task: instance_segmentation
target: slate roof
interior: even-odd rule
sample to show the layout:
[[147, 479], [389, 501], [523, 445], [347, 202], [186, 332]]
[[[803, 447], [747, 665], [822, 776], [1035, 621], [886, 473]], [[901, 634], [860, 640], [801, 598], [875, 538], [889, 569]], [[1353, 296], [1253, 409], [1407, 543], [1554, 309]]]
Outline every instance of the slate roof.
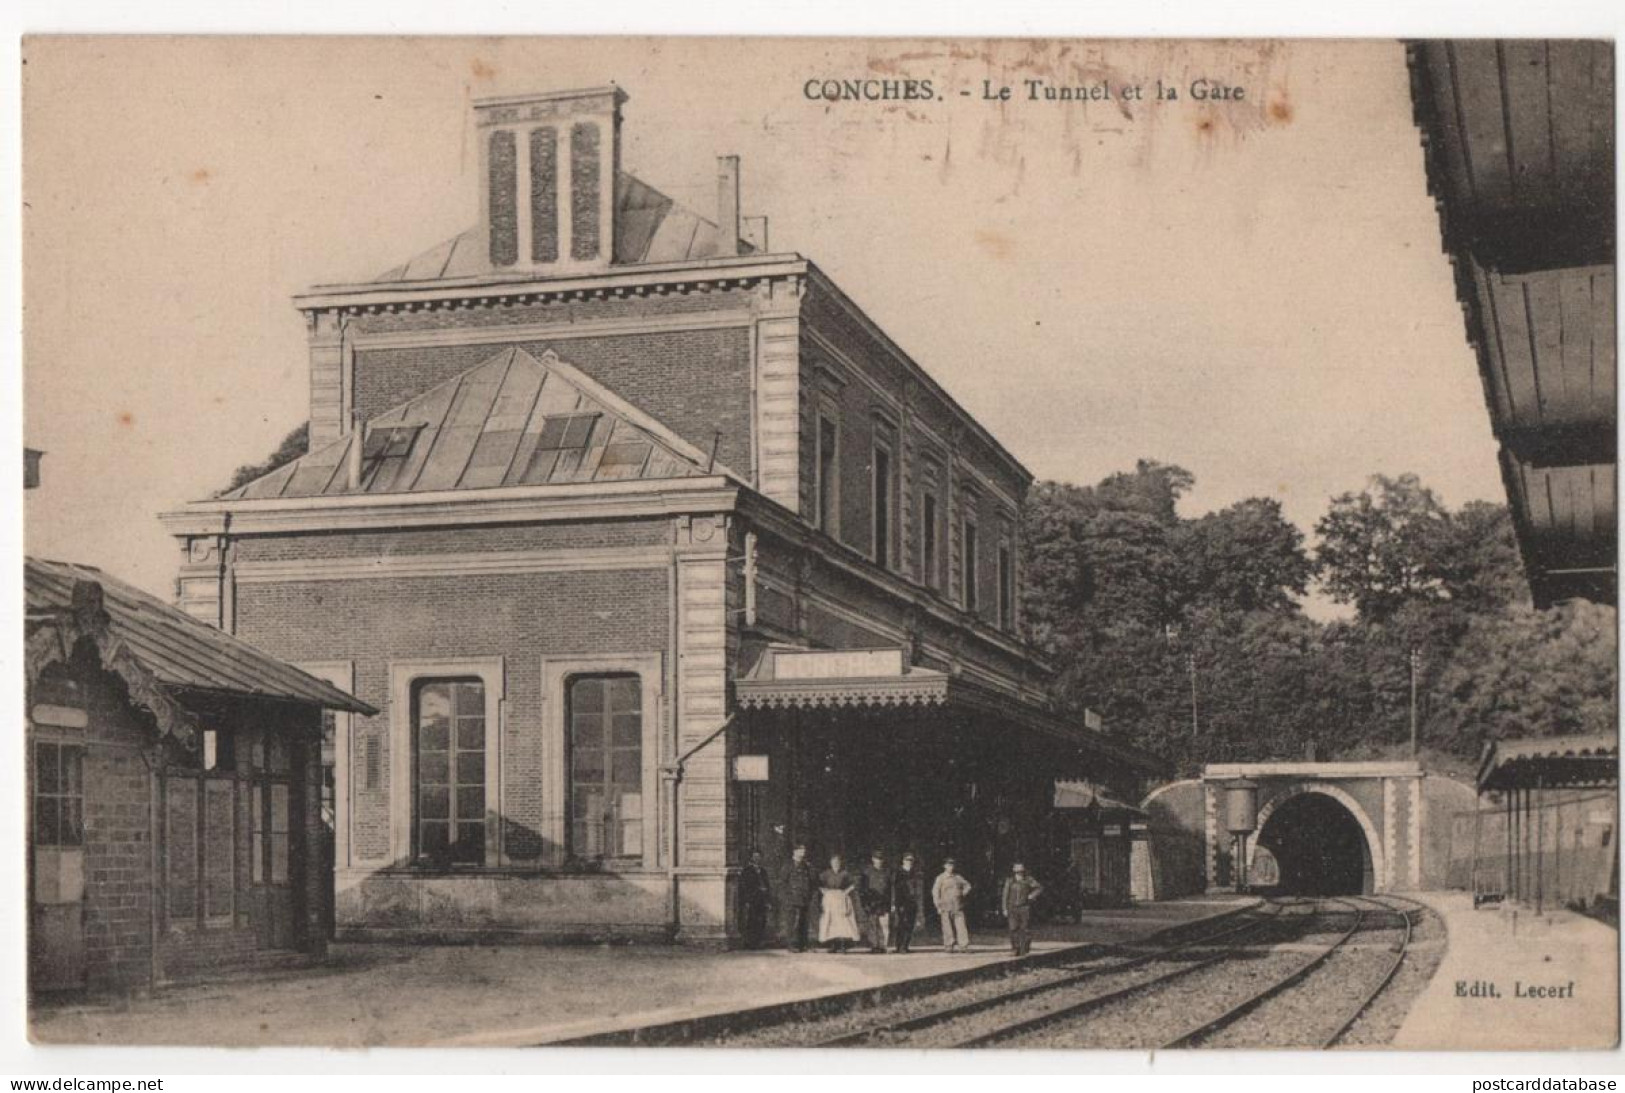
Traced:
[[84, 583], [100, 586], [108, 636], [128, 651], [159, 687], [218, 692], [250, 697], [277, 699], [366, 715], [377, 714], [374, 708], [235, 637], [202, 622], [151, 595], [94, 567], [27, 557], [25, 564], [26, 610], [31, 626], [37, 629], [60, 619], [67, 625], [75, 608], [74, 585]]
[[549, 351], [540, 360], [521, 348], [507, 348], [471, 369], [372, 419], [365, 425], [359, 490], [350, 488], [347, 466], [355, 434], [350, 433], [224, 495], [223, 499], [244, 500], [364, 493], [377, 494], [639, 479], [672, 479], [709, 474], [707, 455]]
[[[632, 264], [677, 263], [718, 256], [719, 226], [626, 172], [617, 173], [613, 262], [619, 265]], [[513, 272], [513, 268], [492, 266], [476, 226], [419, 254], [375, 278], [373, 283], [423, 282]], [[753, 248], [741, 240], [739, 253], [750, 254]]]

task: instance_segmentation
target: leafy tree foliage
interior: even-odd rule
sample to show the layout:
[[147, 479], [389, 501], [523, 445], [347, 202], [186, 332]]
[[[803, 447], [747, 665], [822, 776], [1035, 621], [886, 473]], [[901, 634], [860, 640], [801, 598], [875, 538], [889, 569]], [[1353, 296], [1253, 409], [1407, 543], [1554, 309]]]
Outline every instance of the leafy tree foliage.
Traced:
[[239, 466], [233, 474], [229, 483], [221, 492], [226, 493], [265, 475], [307, 453], [309, 444], [307, 422], [288, 433], [273, 452], [264, 460], [258, 463]]
[[[1490, 737], [1606, 730], [1615, 707], [1613, 609], [1584, 603], [1538, 613], [1531, 609], [1508, 514], [1503, 506], [1476, 501], [1452, 512], [1413, 475], [1372, 478], [1366, 490], [1331, 498], [1314, 555], [1274, 498], [1251, 498], [1191, 520], [1176, 511], [1195, 479], [1183, 468], [1141, 460], [1133, 472], [1114, 474], [1093, 487], [1047, 482], [1033, 489], [1024, 516], [1025, 618], [1031, 636], [1058, 666], [1057, 699], [1067, 709], [1097, 709], [1111, 731], [1162, 754], [1187, 773], [1208, 762], [1298, 758], [1371, 758], [1409, 755], [1413, 653], [1421, 747], [1447, 765], [1466, 766]], [[1356, 609], [1352, 618], [1323, 623], [1305, 616], [1299, 605], [1317, 576], [1327, 595]]]

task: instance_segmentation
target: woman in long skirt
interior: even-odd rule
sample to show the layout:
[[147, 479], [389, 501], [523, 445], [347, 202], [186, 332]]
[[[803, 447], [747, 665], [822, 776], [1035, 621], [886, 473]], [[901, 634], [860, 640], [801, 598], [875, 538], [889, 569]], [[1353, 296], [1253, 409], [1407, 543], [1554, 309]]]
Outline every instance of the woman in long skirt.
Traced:
[[860, 939], [855, 902], [855, 877], [845, 869], [841, 856], [837, 854], [830, 859], [830, 867], [820, 875], [821, 897], [821, 911], [818, 936], [820, 943], [827, 944], [831, 952], [846, 952], [850, 944]]

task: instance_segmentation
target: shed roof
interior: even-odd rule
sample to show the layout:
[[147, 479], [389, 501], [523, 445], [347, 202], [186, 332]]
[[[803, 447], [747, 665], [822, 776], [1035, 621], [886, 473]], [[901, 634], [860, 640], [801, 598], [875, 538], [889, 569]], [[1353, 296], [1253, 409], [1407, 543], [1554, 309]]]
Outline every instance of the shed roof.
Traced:
[[1479, 788], [1496, 790], [1587, 785], [1618, 784], [1618, 741], [1616, 736], [1596, 734], [1492, 741], [1486, 745], [1481, 761], [1478, 778]]
[[30, 558], [25, 560], [26, 611], [36, 634], [53, 623], [66, 630], [43, 640], [60, 642], [86, 627], [74, 615], [83, 609], [83, 592], [76, 601], [75, 586], [99, 587], [107, 637], [128, 652], [158, 687], [167, 690], [192, 690], [285, 701], [369, 715], [377, 713], [376, 709], [241, 640], [196, 619], [129, 584], [90, 566]]

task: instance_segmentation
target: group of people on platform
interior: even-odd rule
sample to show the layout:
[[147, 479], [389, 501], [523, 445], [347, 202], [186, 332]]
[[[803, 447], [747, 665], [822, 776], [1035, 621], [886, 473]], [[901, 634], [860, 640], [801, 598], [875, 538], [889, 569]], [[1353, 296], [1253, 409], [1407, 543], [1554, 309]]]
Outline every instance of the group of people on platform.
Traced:
[[[796, 844], [778, 893], [760, 852], [754, 850], [740, 875], [739, 895], [745, 946], [759, 949], [765, 940], [770, 909], [776, 904], [782, 909], [786, 947], [800, 953], [814, 943], [841, 954], [864, 944], [870, 953], [909, 953], [917, 927], [925, 921], [928, 905], [940, 919], [944, 952], [969, 952], [970, 938], [966, 910], [972, 887], [951, 857], [944, 860], [939, 875], [928, 885], [914, 853], [904, 853], [896, 869], [888, 865], [885, 853], [875, 849], [868, 865], [855, 870], [848, 867], [839, 853], [829, 858], [829, 867], [820, 873], [808, 859], [806, 844]], [[1017, 861], [1002, 888], [1000, 909], [1008, 927], [1012, 952], [1024, 956], [1031, 950], [1031, 908], [1044, 889]]]

